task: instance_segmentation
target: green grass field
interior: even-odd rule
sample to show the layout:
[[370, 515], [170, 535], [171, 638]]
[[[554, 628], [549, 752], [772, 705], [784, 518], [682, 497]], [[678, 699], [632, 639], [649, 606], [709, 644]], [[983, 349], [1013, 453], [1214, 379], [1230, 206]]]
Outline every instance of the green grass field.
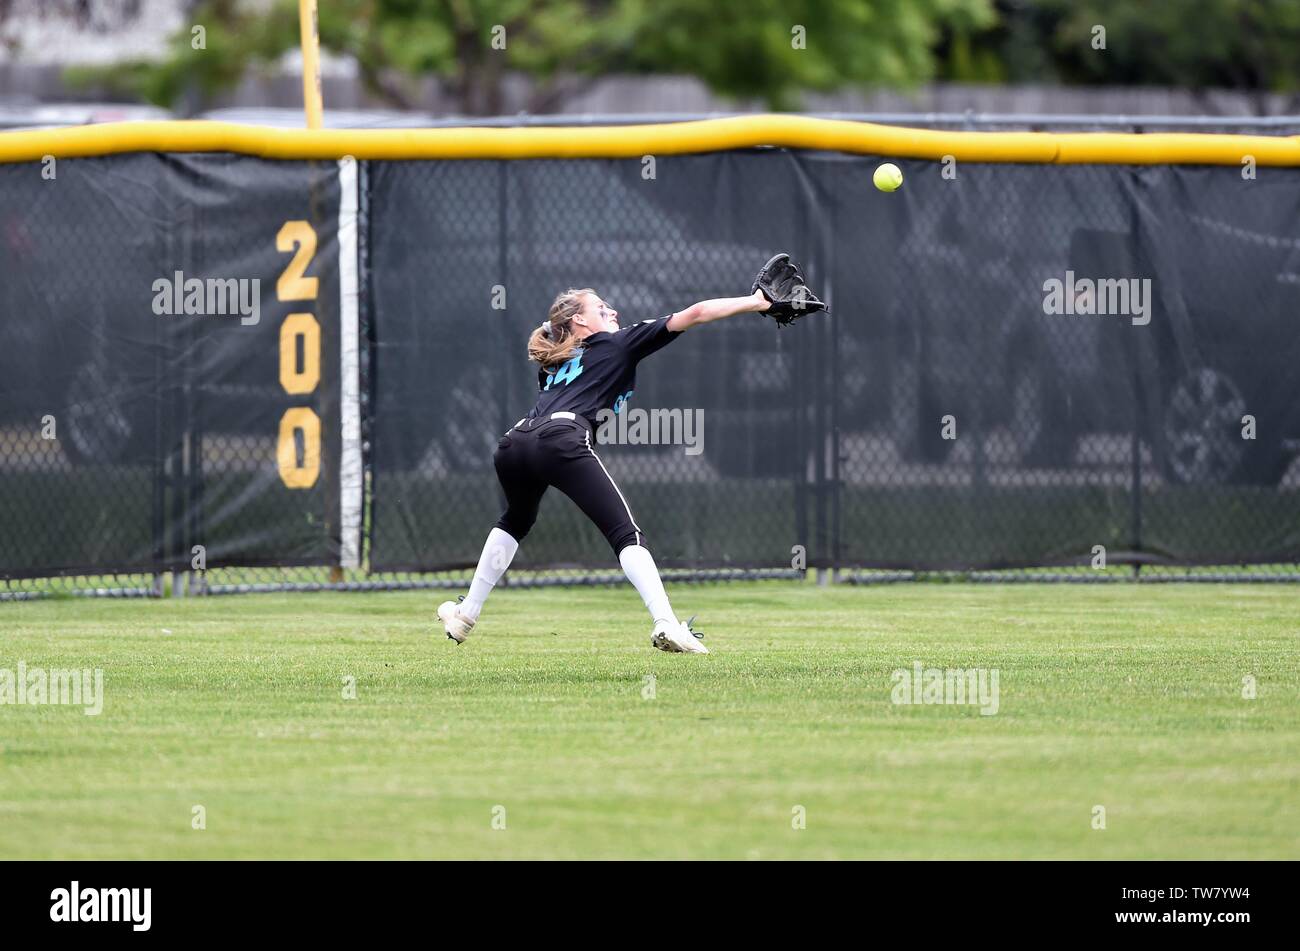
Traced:
[[[893, 858], [1300, 858], [1300, 589], [1287, 585], [908, 585], [824, 589], [788, 582], [669, 587], [679, 611], [697, 613], [713, 655], [689, 658], [650, 650], [644, 610], [632, 589], [502, 590], [493, 596], [474, 639], [462, 648], [431, 634], [437, 593], [271, 595], [162, 601], [53, 601], [0, 605], [0, 666], [103, 668], [105, 702], [98, 718], [72, 706], [0, 706], [0, 858], [502, 857]], [[891, 672], [914, 663], [998, 669], [999, 712], [985, 717], [974, 706], [893, 704]], [[206, 830], [191, 829], [194, 806], [206, 809]], [[1256, 678], [1257, 698], [1242, 698], [1246, 676]], [[345, 677], [356, 677], [356, 699], [343, 699]], [[1091, 828], [1098, 805], [1106, 807], [1106, 829]]]

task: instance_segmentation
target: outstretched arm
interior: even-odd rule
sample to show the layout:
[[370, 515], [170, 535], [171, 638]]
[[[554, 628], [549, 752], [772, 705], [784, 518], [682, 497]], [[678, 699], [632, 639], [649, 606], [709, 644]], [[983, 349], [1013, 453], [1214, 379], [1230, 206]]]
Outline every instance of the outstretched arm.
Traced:
[[668, 329], [675, 332], [684, 331], [690, 327], [743, 313], [755, 313], [767, 310], [771, 305], [761, 291], [756, 291], [750, 295], [742, 297], [713, 299], [698, 302], [683, 310], [673, 314], [667, 324]]

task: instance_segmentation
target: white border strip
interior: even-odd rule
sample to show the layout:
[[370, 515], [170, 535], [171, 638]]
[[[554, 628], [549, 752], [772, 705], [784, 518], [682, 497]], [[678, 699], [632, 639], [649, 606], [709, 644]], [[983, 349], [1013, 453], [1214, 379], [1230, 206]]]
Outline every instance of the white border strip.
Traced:
[[358, 163], [350, 156], [345, 156], [338, 161], [340, 189], [338, 236], [338, 252], [340, 287], [341, 386], [340, 390], [341, 450], [339, 477], [340, 495], [340, 563], [343, 568], [360, 568], [363, 486], [360, 396], [360, 335], [358, 311]]

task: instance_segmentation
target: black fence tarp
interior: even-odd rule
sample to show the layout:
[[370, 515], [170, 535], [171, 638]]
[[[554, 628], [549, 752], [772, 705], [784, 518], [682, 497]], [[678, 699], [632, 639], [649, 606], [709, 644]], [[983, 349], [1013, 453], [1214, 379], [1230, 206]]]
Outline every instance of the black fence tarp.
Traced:
[[[769, 213], [746, 208], [725, 193], [738, 167], [763, 162], [753, 153], [659, 160], [658, 180], [643, 180], [640, 162], [382, 163], [371, 169], [370, 259], [376, 340], [371, 557], [375, 569], [450, 566], [474, 561], [501, 504], [491, 455], [501, 434], [532, 406], [537, 376], [526, 360], [525, 342], [561, 288], [594, 286], [622, 312], [624, 322], [667, 313], [696, 299], [747, 291], [755, 270], [776, 242], [806, 246], [804, 212], [813, 196], [796, 192], [769, 198]], [[782, 564], [799, 538], [810, 504], [803, 486], [789, 477], [795, 463], [770, 442], [802, 437], [798, 421], [814, 395], [797, 381], [820, 327], [776, 337], [771, 324], [754, 319], [695, 332], [642, 366], [632, 405], [698, 408], [704, 413], [704, 454], [688, 457], [681, 446], [610, 446], [601, 448], [663, 564]], [[521, 566], [608, 564], [601, 536], [566, 498], [548, 492], [539, 520], [517, 559]], [[769, 158], [789, 166], [792, 159], [782, 152]]]
[[[136, 155], [60, 160], [47, 180], [39, 163], [0, 166], [0, 571], [11, 577], [62, 572], [145, 571], [192, 567], [199, 552], [209, 568], [224, 564], [326, 564], [337, 558], [338, 327], [338, 167], [336, 163], [263, 162], [240, 155]], [[290, 407], [302, 407], [321, 419], [322, 451], [319, 475], [310, 487], [289, 488], [276, 457], [282, 417]], [[281, 229], [292, 220], [313, 231], [318, 242], [303, 274], [317, 286], [283, 301], [277, 284], [296, 254], [276, 249]], [[319, 382], [310, 392], [291, 394], [282, 386], [281, 328], [291, 313], [309, 313], [321, 329], [317, 353], [308, 353], [310, 331], [292, 336], [290, 378], [299, 390], [312, 361], [320, 364]], [[293, 466], [306, 465], [306, 431], [298, 427]]]
[[[1300, 497], [1289, 471], [1300, 434], [1300, 337], [1292, 327], [1300, 284], [1300, 240], [1292, 237], [1300, 198], [1300, 171], [1268, 168], [1245, 180], [1239, 168], [997, 165], [902, 162], [907, 184], [890, 196], [871, 188], [872, 157], [777, 150], [655, 158], [651, 178], [645, 160], [375, 163], [369, 197], [377, 371], [374, 419], [372, 568], [413, 569], [471, 565], [501, 503], [490, 463], [497, 436], [531, 406], [534, 385], [523, 343], [559, 289], [592, 285], [630, 321], [669, 313], [701, 298], [745, 293], [758, 265], [774, 250], [792, 251], [835, 310], [779, 333], [762, 317], [746, 316], [696, 330], [642, 366], [633, 405], [699, 411], [704, 451], [692, 457], [680, 446], [607, 445], [600, 449], [663, 565], [786, 565], [803, 545], [811, 565], [962, 569], [1093, 563], [1098, 558], [1186, 564], [1293, 561], [1300, 552]], [[552, 492], [518, 558], [521, 566], [607, 565], [608, 553], [570, 501]], [[1055, 314], [1050, 281], [1061, 284]]]
[[[502, 503], [490, 461], [498, 437], [531, 407], [536, 385], [524, 344], [559, 289], [592, 285], [630, 321], [671, 313], [698, 299], [746, 293], [758, 266], [776, 250], [791, 251], [834, 309], [781, 332], [754, 314], [695, 329], [641, 366], [631, 408], [695, 414], [698, 443], [598, 445], [663, 566], [692, 568], [822, 566], [944, 570], [1089, 564], [1097, 559], [1190, 565], [1295, 562], [1300, 558], [1300, 372], [1300, 307], [1300, 170], [1263, 167], [1250, 179], [1237, 167], [981, 165], [902, 161], [904, 188], [888, 196], [870, 186], [877, 158], [776, 148], [645, 159], [371, 162], [362, 169], [358, 341], [367, 373], [357, 406], [368, 442], [365, 568], [376, 572], [470, 567]], [[265, 161], [236, 155], [134, 155], [59, 161], [56, 180], [43, 180], [41, 163], [0, 165], [0, 576], [186, 569], [202, 544], [208, 565], [335, 565], [340, 559], [340, 270], [338, 163]], [[608, 547], [567, 498], [549, 492], [517, 568], [610, 568]], [[155, 282], [184, 278], [260, 281], [260, 318], [155, 314]], [[282, 297], [280, 284], [302, 247], [299, 221], [317, 240], [302, 276], [318, 280], [311, 298]], [[319, 470], [302, 488], [288, 485], [308, 466], [308, 419], [319, 420]]]

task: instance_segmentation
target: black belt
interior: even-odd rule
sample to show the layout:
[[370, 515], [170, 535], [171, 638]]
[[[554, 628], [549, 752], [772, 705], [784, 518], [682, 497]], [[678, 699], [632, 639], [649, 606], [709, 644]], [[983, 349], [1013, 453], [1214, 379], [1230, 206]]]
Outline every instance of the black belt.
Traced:
[[557, 420], [574, 422], [581, 426], [589, 432], [593, 429], [591, 424], [584, 416], [568, 411], [558, 411], [545, 416], [530, 418], [526, 417], [518, 421], [510, 431], [516, 431], [527, 432], [539, 427], [544, 424]]

